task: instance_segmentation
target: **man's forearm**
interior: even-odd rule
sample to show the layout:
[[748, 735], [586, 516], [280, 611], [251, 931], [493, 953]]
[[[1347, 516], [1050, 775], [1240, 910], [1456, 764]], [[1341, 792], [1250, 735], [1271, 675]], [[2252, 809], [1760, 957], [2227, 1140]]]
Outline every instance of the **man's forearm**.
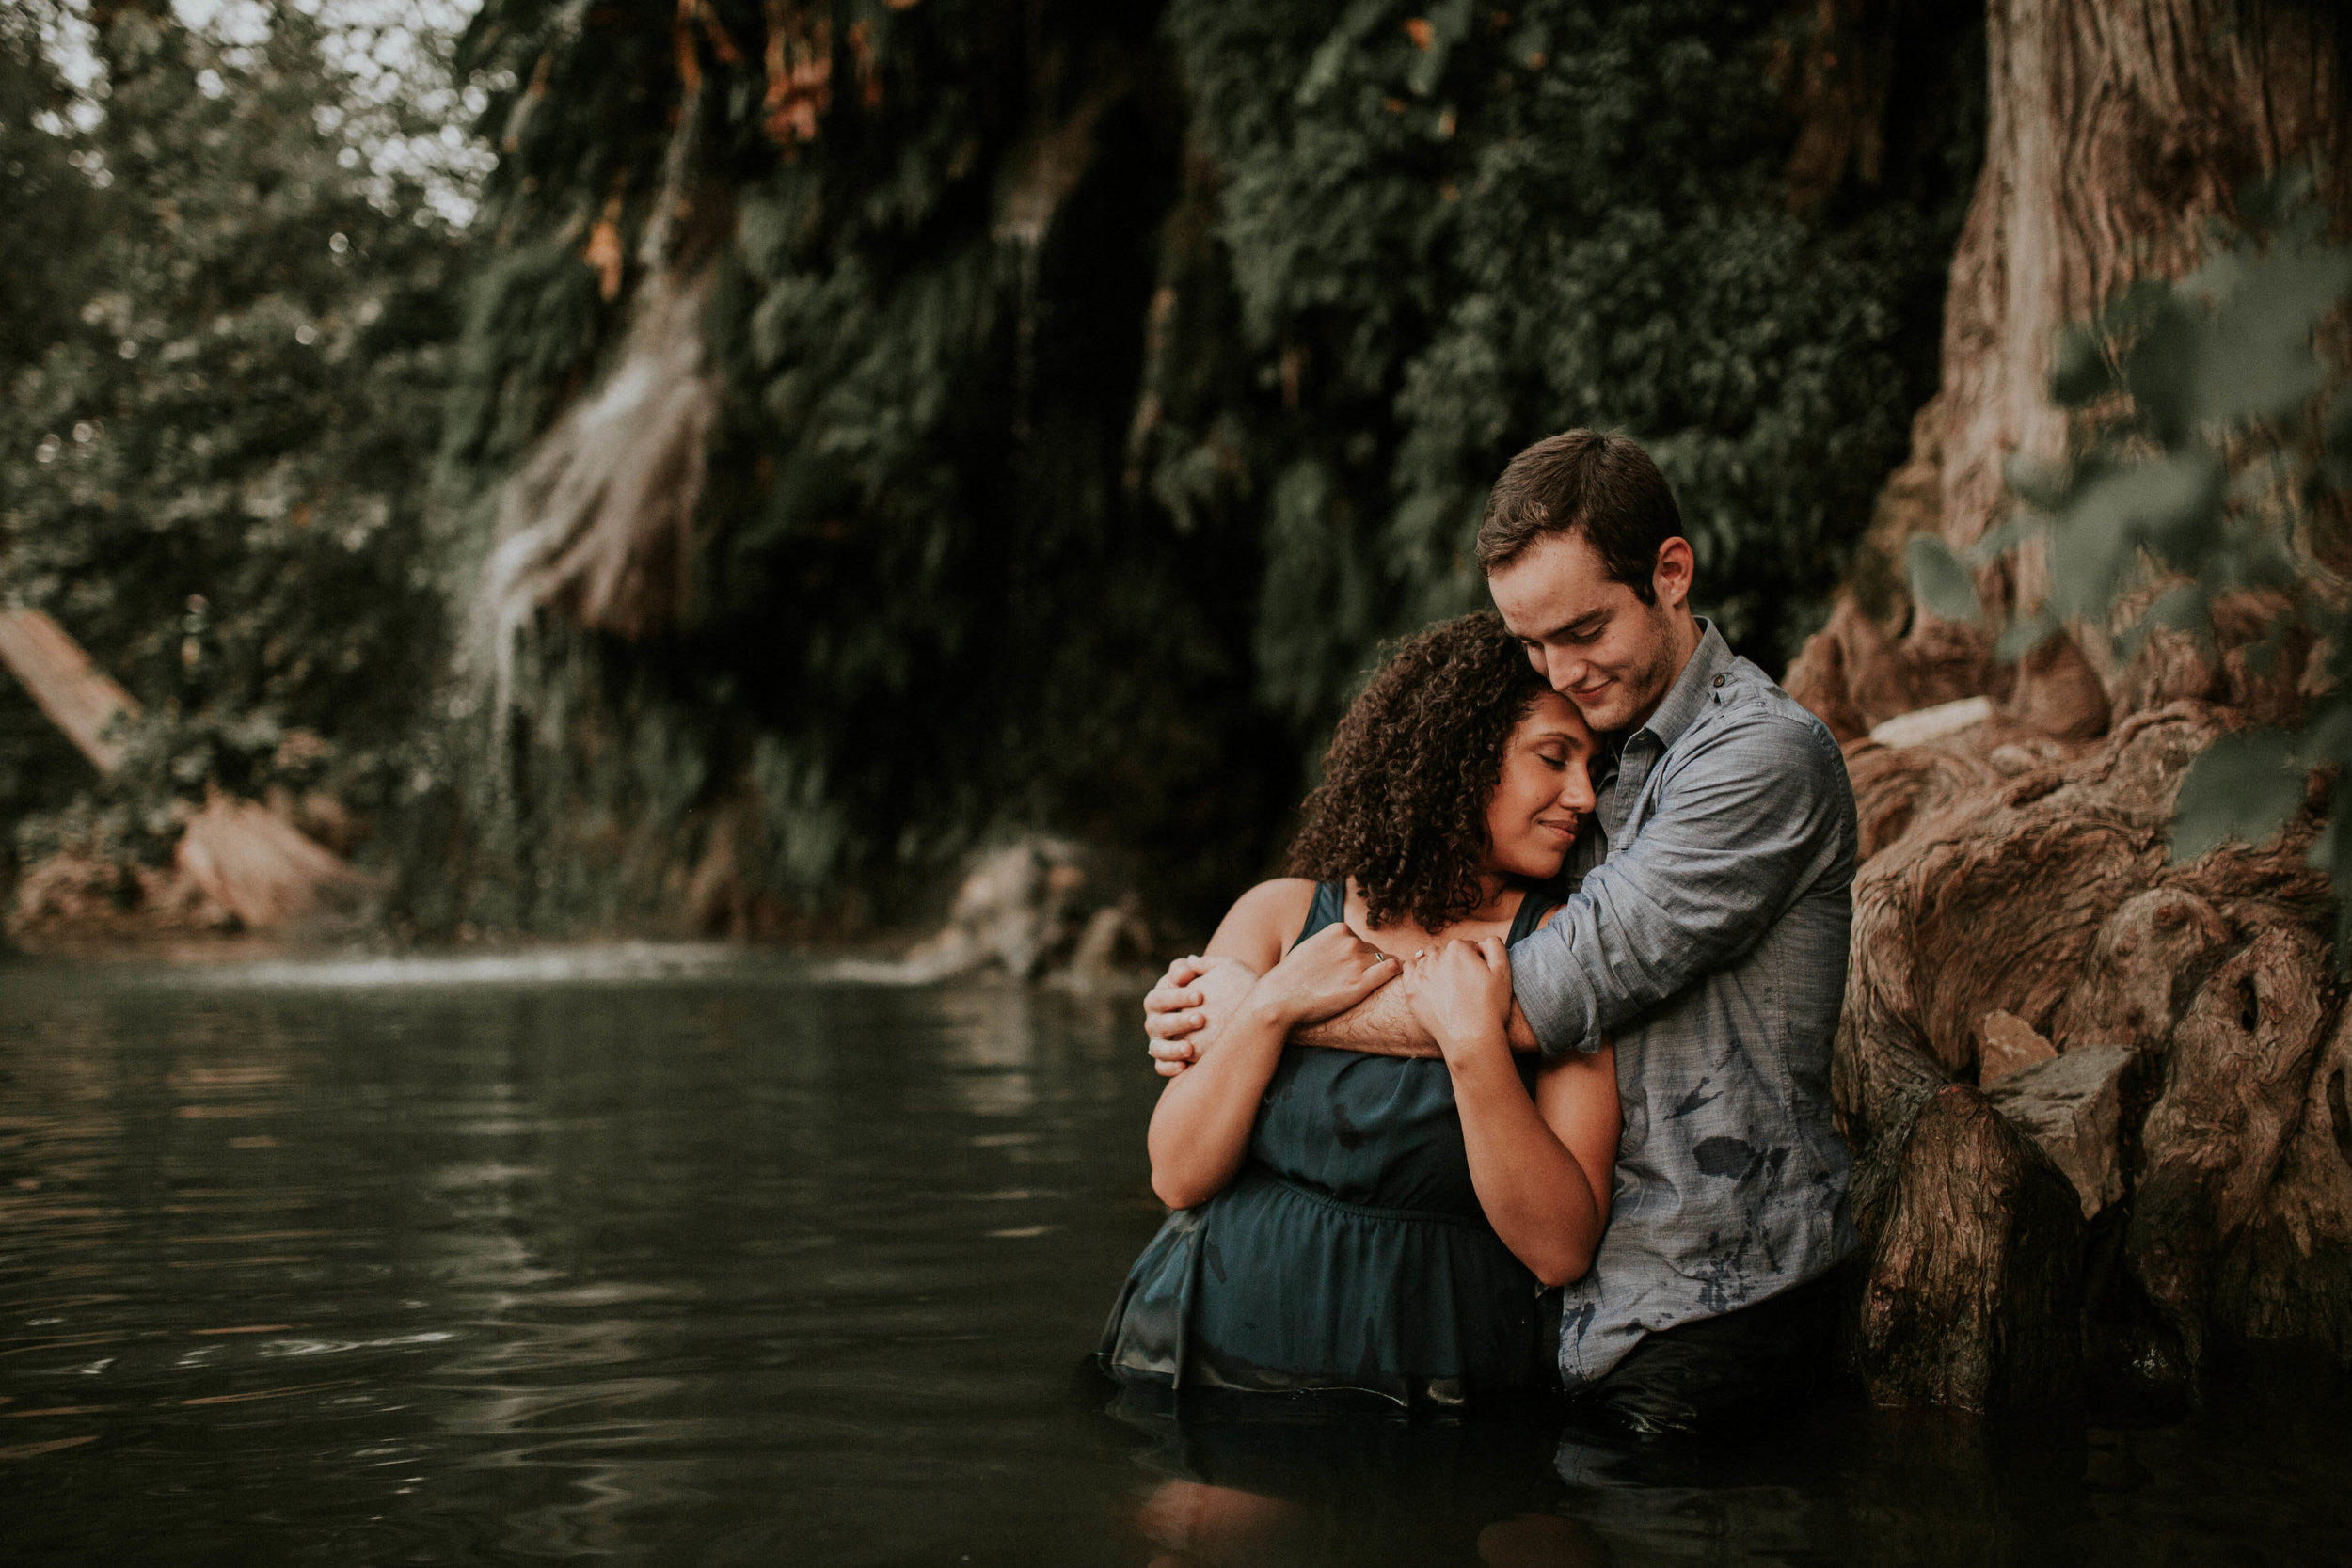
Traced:
[[[1323, 1021], [1292, 1030], [1291, 1043], [1392, 1056], [1433, 1058], [1442, 1055], [1438, 1046], [1411, 1010], [1402, 987], [1393, 980], [1348, 1010]], [[1533, 1052], [1537, 1045], [1524, 1016], [1515, 1005], [1508, 1033], [1514, 1051]]]

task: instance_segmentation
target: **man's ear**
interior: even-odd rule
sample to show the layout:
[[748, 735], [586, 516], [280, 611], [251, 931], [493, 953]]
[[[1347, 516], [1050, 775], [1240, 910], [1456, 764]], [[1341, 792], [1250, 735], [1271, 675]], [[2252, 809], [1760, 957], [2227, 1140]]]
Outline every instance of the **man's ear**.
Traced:
[[1686, 602], [1692, 587], [1695, 568], [1693, 553], [1688, 541], [1680, 536], [1674, 536], [1661, 544], [1653, 575], [1653, 586], [1657, 602], [1669, 608], [1679, 607]]

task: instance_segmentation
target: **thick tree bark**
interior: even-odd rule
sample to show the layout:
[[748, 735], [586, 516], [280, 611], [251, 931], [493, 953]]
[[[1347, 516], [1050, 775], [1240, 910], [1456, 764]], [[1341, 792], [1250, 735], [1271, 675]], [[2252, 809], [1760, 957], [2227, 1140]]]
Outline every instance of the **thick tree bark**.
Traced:
[[2079, 1388], [2082, 1223], [2072, 1186], [2044, 1154], [1971, 1087], [1947, 1084], [1920, 1103], [1857, 1191], [1857, 1215], [1869, 1238], [1856, 1342], [1866, 1387], [1879, 1403], [1942, 1403], [1982, 1413], [2072, 1396]]
[[[2294, 719], [2311, 650], [2249, 657], [2264, 618], [2253, 601], [2223, 606], [2211, 649], [2162, 633], [2119, 668], [2100, 637], [2059, 636], [2016, 668], [2002, 665], [1986, 632], [1856, 590], [1790, 669], [1787, 683], [1846, 743], [1863, 826], [1851, 979], [1833, 1071], [1841, 1117], [1864, 1155], [1858, 1202], [1867, 1275], [1852, 1337], [1865, 1384], [1880, 1401], [1998, 1408], [2067, 1393], [2084, 1336], [2111, 1361], [2194, 1372], [2213, 1339], [2306, 1341], [2352, 1358], [2352, 1009], [2341, 1008], [2324, 881], [2305, 863], [2319, 801], [2269, 846], [2228, 845], [2185, 866], [2168, 863], [2172, 802], [2189, 761], [2225, 730]], [[1992, 1], [1987, 161], [1951, 273], [1940, 391], [1916, 420], [1913, 459], [1888, 483], [1857, 585], [1899, 581], [1905, 537], [1926, 531], [1965, 547], [2002, 516], [2007, 459], [2062, 457], [2069, 429], [2045, 394], [2053, 337], [2138, 276], [2178, 277], [2195, 264], [2203, 219], [2228, 215], [2247, 182], [2303, 163], [2339, 222], [2352, 208], [2337, 24], [2323, 8], [2192, 0]], [[1996, 1037], [2004, 1068], [2019, 1047], [2108, 1051], [2099, 1071], [2055, 1102], [2025, 1085], [1982, 1097], [1976, 1088]], [[1868, 732], [1898, 715], [1974, 696], [1992, 700], [1991, 718], [1916, 746], [1880, 745]], [[2032, 557], [1979, 579], [1996, 610], [2031, 609], [2043, 591]], [[2121, 1267], [2086, 1269], [2087, 1244]], [[2058, 1212], [2070, 1184], [2082, 1211]]]
[[1986, 162], [1954, 261], [1945, 325], [1941, 390], [1915, 430], [1915, 459], [1933, 470], [1932, 486], [1913, 481], [1901, 499], [1914, 510], [1899, 532], [1937, 531], [1956, 548], [1973, 543], [2003, 511], [2003, 465], [2013, 452], [2049, 460], [2063, 456], [2066, 422], [2045, 395], [2053, 338], [2139, 276], [2179, 277], [2196, 263], [2204, 220], [2231, 214], [2245, 183], [2306, 162], [2321, 180], [2320, 198], [2341, 214], [2352, 194], [2334, 21], [2322, 7], [2252, 0], [1991, 0], [1988, 14], [1989, 87]]

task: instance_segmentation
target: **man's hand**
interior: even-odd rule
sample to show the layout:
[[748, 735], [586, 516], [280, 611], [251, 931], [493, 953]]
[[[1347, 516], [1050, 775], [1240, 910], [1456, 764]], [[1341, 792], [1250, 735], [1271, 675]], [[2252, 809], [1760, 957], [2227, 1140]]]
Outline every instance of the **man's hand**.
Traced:
[[1189, 956], [1174, 961], [1145, 1000], [1148, 1048], [1159, 1075], [1171, 1078], [1186, 1069], [1232, 1017], [1261, 977], [1250, 966], [1233, 958]]

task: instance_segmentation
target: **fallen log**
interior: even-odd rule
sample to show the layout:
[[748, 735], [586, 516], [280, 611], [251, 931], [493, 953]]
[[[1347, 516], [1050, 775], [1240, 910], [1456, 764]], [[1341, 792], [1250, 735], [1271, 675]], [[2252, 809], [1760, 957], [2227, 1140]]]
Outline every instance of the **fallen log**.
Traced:
[[[204, 807], [186, 821], [174, 852], [175, 870], [196, 893], [252, 929], [281, 927], [325, 918], [350, 918], [377, 888], [377, 882], [264, 807], [211, 788]], [[103, 775], [115, 772], [123, 761], [116, 729], [141, 711], [133, 697], [103, 673], [55, 620], [42, 610], [0, 610], [0, 657], [43, 711]], [[28, 874], [19, 892], [19, 927], [72, 918], [92, 869], [76, 862], [69, 876]], [[186, 925], [188, 897], [144, 876], [117, 883], [139, 892], [141, 902], [170, 910], [168, 924]]]
[[110, 735], [118, 719], [138, 715], [138, 705], [121, 687], [99, 671], [92, 660], [46, 612], [35, 610], [0, 610], [0, 658], [15, 674], [40, 709], [103, 774], [119, 767], [121, 752]]
[[206, 806], [186, 823], [175, 851], [175, 864], [207, 894], [250, 929], [276, 928], [327, 917], [354, 918], [378, 883], [262, 806], [215, 791], [209, 791]]

